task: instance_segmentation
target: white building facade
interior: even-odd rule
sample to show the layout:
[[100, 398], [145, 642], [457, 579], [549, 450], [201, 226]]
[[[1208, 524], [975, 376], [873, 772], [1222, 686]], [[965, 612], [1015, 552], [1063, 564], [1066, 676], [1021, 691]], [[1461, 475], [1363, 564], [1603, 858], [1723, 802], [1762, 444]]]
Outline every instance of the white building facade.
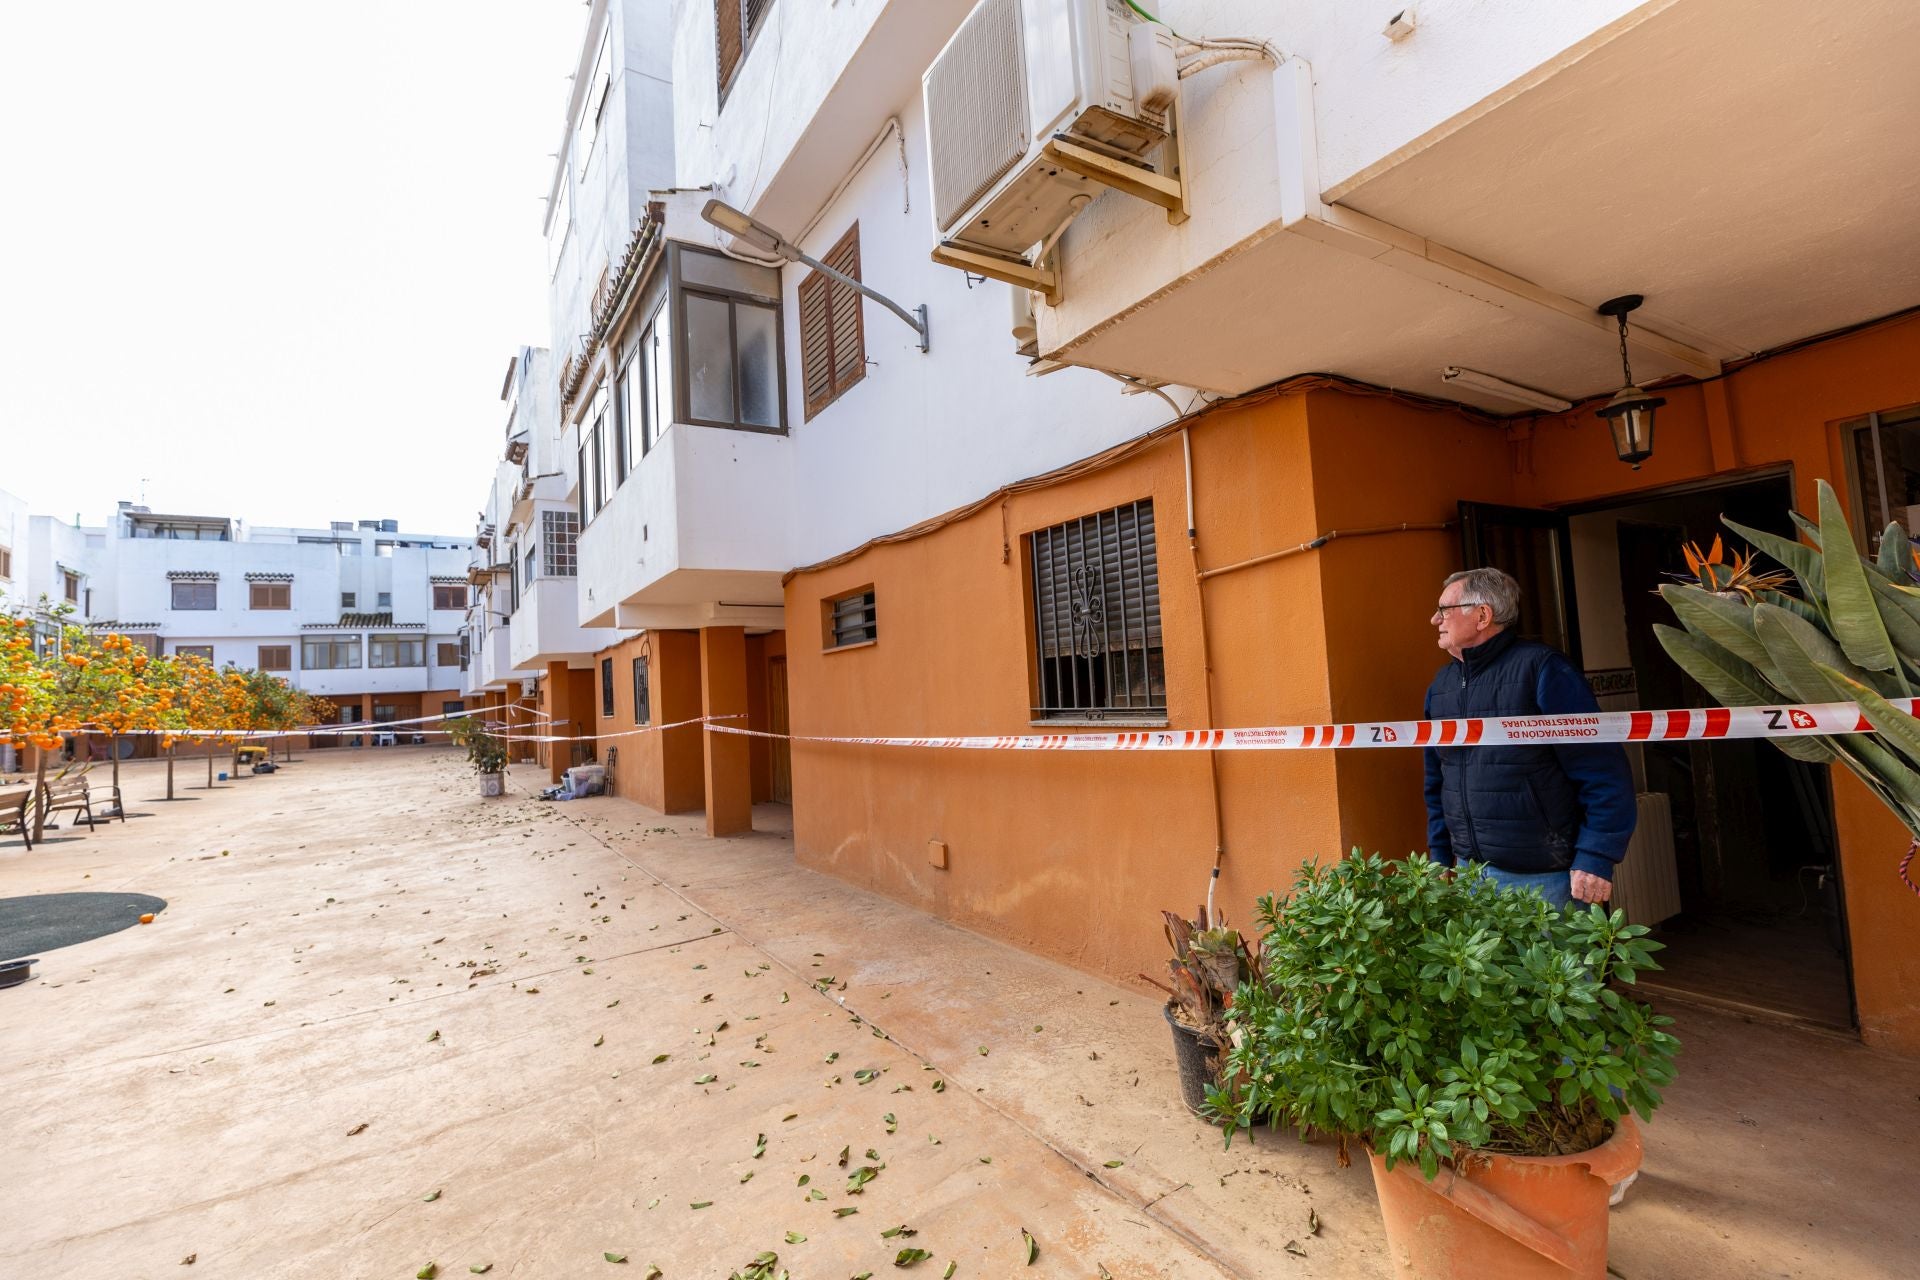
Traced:
[[334, 702], [341, 723], [407, 720], [459, 709], [463, 691], [459, 640], [468, 607], [468, 538], [406, 532], [393, 520], [339, 521], [324, 529], [253, 526], [226, 516], [166, 514], [123, 501], [105, 526], [77, 526], [46, 516], [23, 516], [24, 502], [0, 496], [0, 533], [16, 542], [0, 562], [14, 577], [0, 586], [9, 606], [35, 611], [65, 607], [69, 623], [128, 635], [156, 654], [195, 654], [218, 665], [275, 673], [303, 691]]

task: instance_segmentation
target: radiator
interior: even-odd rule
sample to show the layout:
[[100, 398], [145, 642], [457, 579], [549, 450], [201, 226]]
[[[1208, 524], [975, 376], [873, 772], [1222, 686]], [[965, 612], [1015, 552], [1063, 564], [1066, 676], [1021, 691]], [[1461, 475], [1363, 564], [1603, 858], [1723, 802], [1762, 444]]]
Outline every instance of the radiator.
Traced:
[[1614, 876], [1613, 904], [1624, 912], [1629, 923], [1653, 926], [1681, 911], [1669, 797], [1664, 793], [1642, 793], [1636, 795], [1637, 825], [1625, 857]]

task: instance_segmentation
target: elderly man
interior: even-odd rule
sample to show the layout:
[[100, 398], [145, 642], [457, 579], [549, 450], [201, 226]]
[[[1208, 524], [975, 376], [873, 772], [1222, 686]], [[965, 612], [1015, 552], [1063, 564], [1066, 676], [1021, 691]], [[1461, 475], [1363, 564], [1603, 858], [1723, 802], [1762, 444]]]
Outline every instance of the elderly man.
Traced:
[[[1624, 855], [1636, 822], [1634, 784], [1624, 748], [1616, 744], [1546, 743], [1533, 746], [1428, 747], [1425, 752], [1425, 785], [1431, 858], [1444, 865], [1482, 863], [1496, 883], [1534, 889], [1553, 906], [1607, 902], [1614, 869]], [[1435, 676], [1426, 697], [1424, 715], [1430, 719], [1595, 713], [1599, 708], [1583, 676], [1564, 655], [1545, 645], [1520, 639], [1510, 629], [1518, 619], [1520, 588], [1513, 578], [1498, 569], [1480, 568], [1448, 576], [1433, 615], [1439, 646], [1454, 659]]]

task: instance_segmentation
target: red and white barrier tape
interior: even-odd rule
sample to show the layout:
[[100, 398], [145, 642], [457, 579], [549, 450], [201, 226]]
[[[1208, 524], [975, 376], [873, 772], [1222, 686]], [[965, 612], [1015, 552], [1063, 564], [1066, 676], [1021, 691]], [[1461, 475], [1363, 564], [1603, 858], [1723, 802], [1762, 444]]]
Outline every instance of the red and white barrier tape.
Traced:
[[[741, 716], [703, 717], [615, 732], [579, 735], [527, 734], [499, 719], [486, 721], [503, 737], [520, 742], [570, 742], [634, 736], [700, 724], [715, 732], [797, 742], [850, 745], [975, 750], [1152, 751], [1273, 750], [1499, 746], [1831, 736], [1873, 732], [1872, 726], [1855, 703], [1823, 704], [1377, 722], [1206, 730], [1153, 729], [1098, 733], [897, 737], [780, 734], [715, 723]], [[358, 735], [390, 731], [394, 725], [417, 724], [446, 716], [403, 722], [360, 722], [292, 730], [185, 729], [130, 731], [178, 738], [219, 739], [305, 735]], [[1920, 716], [1920, 699], [1889, 699], [1894, 707]], [[410, 732], [442, 734], [446, 730], [416, 729]]]
[[[1500, 746], [1830, 736], [1874, 731], [1853, 702], [1794, 706], [1622, 712], [1545, 716], [1496, 717], [1204, 730], [1161, 729], [1103, 733], [922, 737], [849, 737], [774, 733], [710, 724], [711, 731], [793, 741], [854, 745], [981, 750], [1147, 751], [1252, 750]], [[1893, 706], [1920, 715], [1920, 699], [1892, 699]]]

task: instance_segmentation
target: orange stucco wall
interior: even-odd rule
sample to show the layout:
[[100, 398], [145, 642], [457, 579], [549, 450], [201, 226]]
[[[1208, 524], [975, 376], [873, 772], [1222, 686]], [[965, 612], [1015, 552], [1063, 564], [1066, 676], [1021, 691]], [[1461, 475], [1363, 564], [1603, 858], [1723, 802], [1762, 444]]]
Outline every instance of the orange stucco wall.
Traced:
[[[1873, 412], [1920, 403], [1920, 317], [1778, 356], [1714, 383], [1665, 389], [1653, 455], [1637, 474], [1616, 461], [1605, 425], [1587, 409], [1505, 431], [1386, 399], [1327, 392], [1309, 396], [1315, 497], [1323, 529], [1453, 519], [1461, 499], [1546, 507], [1587, 502], [1763, 466], [1791, 464], [1799, 507], [1812, 510], [1815, 480], [1827, 479], [1850, 504], [1844, 425]], [[1322, 550], [1330, 665], [1337, 721], [1415, 714], [1424, 685], [1439, 662], [1426, 619], [1440, 577], [1461, 566], [1458, 534], [1449, 530], [1334, 542]], [[1857, 1007], [1864, 1038], [1909, 1052], [1920, 1052], [1920, 957], [1909, 944], [1920, 924], [1920, 905], [1893, 876], [1907, 840], [1903, 827], [1844, 769], [1834, 770], [1834, 789]], [[1359, 752], [1340, 756], [1338, 770], [1343, 842], [1393, 853], [1425, 846], [1419, 760], [1413, 753]]]
[[[598, 757], [604, 763], [609, 745], [619, 749], [614, 770], [617, 793], [665, 813], [699, 812], [704, 804], [701, 729], [691, 726], [651, 733], [630, 733], [636, 726], [632, 704], [632, 659], [648, 656], [652, 725], [673, 724], [700, 716], [700, 663], [697, 632], [652, 630], [597, 653], [590, 673], [590, 723], [600, 738]], [[601, 716], [600, 660], [613, 659], [614, 716]], [[622, 737], [607, 737], [614, 733], [628, 733]]]
[[[1331, 529], [1455, 520], [1460, 499], [1539, 506], [1588, 502], [1766, 464], [1792, 463], [1800, 504], [1809, 506], [1816, 477], [1847, 491], [1841, 423], [1920, 401], [1920, 318], [1786, 353], [1709, 384], [1665, 390], [1655, 454], [1638, 473], [1620, 465], [1592, 408], [1506, 427], [1381, 396], [1323, 391], [1224, 409], [1191, 428], [1200, 566], [1213, 568], [1296, 545]], [[1161, 968], [1160, 907], [1191, 911], [1204, 893], [1215, 840], [1207, 759], [1200, 756], [955, 753], [796, 744], [793, 749], [796, 852], [802, 861], [965, 924], [1118, 978]], [[1179, 729], [1209, 724], [1195, 561], [1187, 545], [1181, 440], [1175, 435], [1107, 468], [1029, 491], [909, 542], [873, 547], [844, 564], [793, 576], [787, 589], [792, 724], [801, 735], [1028, 732], [1031, 662], [1022, 535], [1036, 528], [1149, 495], [1155, 502], [1170, 724]], [[1440, 579], [1461, 565], [1456, 529], [1358, 537], [1209, 579], [1203, 588], [1216, 692], [1211, 724], [1240, 725], [1410, 718], [1441, 661], [1427, 620]], [[1425, 847], [1419, 755], [1412, 752], [1228, 753], [1219, 758], [1225, 853], [1219, 903], [1244, 921], [1255, 895], [1284, 888], [1300, 860], [1337, 855], [1353, 845], [1395, 853]], [[1834, 784], [1857, 1000], [1866, 1039], [1920, 1053], [1920, 952], [1905, 943], [1920, 924], [1920, 904], [1892, 878], [1904, 833], [1850, 776]], [[841, 653], [819, 649], [820, 602], [870, 584], [875, 589], [879, 642]], [[929, 866], [927, 841], [948, 842], [948, 868]]]
[[[1160, 908], [1192, 912], [1205, 895], [1217, 840], [1206, 756], [954, 753], [794, 744], [795, 844], [800, 860], [962, 923], [1117, 977], [1163, 968]], [[1176, 435], [1111, 468], [1011, 498], [920, 540], [876, 548], [841, 566], [796, 576], [788, 584], [790, 711], [796, 734], [1029, 733], [1032, 695], [1024, 533], [1145, 496], [1154, 500], [1170, 725], [1180, 729], [1206, 726], [1206, 675], [1199, 630], [1199, 593], [1187, 540], [1181, 441]], [[1261, 583], [1226, 578], [1207, 596], [1222, 724], [1324, 719], [1329, 707], [1318, 563], [1309, 555], [1276, 567]], [[1203, 555], [1216, 564], [1306, 538], [1313, 522], [1304, 404], [1297, 400], [1212, 415], [1192, 438]], [[1254, 895], [1284, 883], [1299, 861], [1338, 849], [1333, 766], [1324, 755], [1281, 753], [1221, 759], [1227, 851], [1218, 902], [1245, 922]], [[841, 652], [821, 650], [820, 601], [869, 585], [875, 590], [878, 642]], [[928, 841], [948, 844], [948, 867], [929, 865]]]

